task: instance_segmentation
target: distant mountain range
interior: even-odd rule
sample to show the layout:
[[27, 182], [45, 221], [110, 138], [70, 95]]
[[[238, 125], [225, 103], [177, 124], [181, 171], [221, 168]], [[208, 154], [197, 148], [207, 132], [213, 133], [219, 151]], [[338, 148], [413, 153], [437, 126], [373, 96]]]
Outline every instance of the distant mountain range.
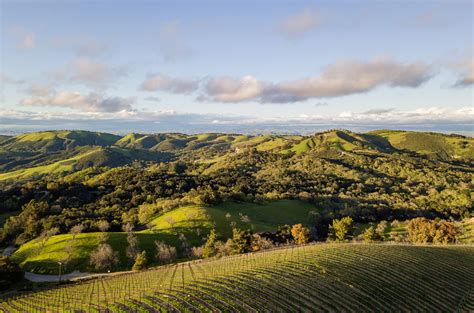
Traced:
[[132, 133], [122, 136], [99, 132], [79, 131], [75, 130], [69, 131], [46, 131], [22, 134], [17, 136], [0, 136], [0, 180], [25, 178], [45, 174], [69, 172], [93, 166], [106, 166], [113, 167], [125, 165], [135, 162], [156, 162], [167, 161], [184, 157], [188, 159], [203, 160], [248, 149], [285, 154], [301, 154], [310, 152], [326, 154], [359, 152], [368, 153], [406, 153], [448, 161], [464, 160], [471, 162], [474, 158], [474, 139], [466, 136], [419, 132], [382, 130], [365, 133], [357, 133], [346, 130], [333, 130], [317, 133], [311, 136], [291, 135], [251, 135], [212, 133], [189, 135], [177, 133], [147, 134]]

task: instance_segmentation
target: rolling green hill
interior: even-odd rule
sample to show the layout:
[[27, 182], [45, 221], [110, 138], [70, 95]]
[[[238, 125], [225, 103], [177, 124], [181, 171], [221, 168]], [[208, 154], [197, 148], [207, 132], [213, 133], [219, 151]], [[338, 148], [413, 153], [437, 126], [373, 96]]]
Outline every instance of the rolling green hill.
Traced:
[[96, 279], [8, 299], [0, 303], [0, 309], [9, 312], [37, 310], [64, 311], [79, 311], [106, 310], [110, 312], [138, 311], [155, 312], [221, 311], [230, 312], [286, 311], [385, 312], [405, 311], [442, 312], [470, 312], [474, 306], [474, 272], [471, 267], [474, 262], [474, 246], [450, 246], [446, 247], [426, 246], [347, 244], [317, 244], [306, 246], [274, 250], [213, 260], [178, 264], [134, 273], [129, 273]]
[[[139, 240], [141, 249], [147, 250], [149, 255], [154, 255], [154, 241], [159, 240], [174, 246], [179, 246], [179, 234], [184, 234], [188, 242], [193, 246], [200, 246], [212, 227], [215, 228], [222, 239], [226, 240], [232, 236], [232, 223], [243, 229], [251, 229], [256, 232], [267, 231], [276, 231], [281, 225], [301, 223], [308, 225], [310, 218], [310, 212], [315, 210], [315, 206], [305, 202], [293, 200], [282, 200], [263, 204], [226, 202], [215, 206], [186, 206], [175, 209], [155, 217], [150, 221], [146, 230], [136, 232]], [[57, 269], [57, 262], [65, 258], [66, 254], [65, 246], [70, 244], [71, 234], [55, 235], [48, 240], [42, 248], [39, 240], [34, 240], [22, 245], [14, 254], [13, 258], [24, 270], [40, 273], [55, 273]], [[91, 251], [97, 247], [100, 232], [78, 234], [73, 257], [67, 270], [78, 269], [85, 271], [90, 270], [88, 263], [88, 257]], [[119, 252], [121, 258], [120, 269], [127, 269], [125, 250], [127, 245], [126, 234], [121, 232], [112, 232], [110, 236], [109, 242], [115, 250]], [[226, 213], [231, 215], [226, 217]]]
[[106, 133], [83, 131], [44, 131], [42, 132], [28, 133], [13, 137], [1, 142], [0, 145], [0, 150], [15, 151], [40, 151], [47, 152], [71, 149], [78, 146], [108, 146], [112, 145], [122, 137]]
[[134, 161], [151, 161], [158, 162], [167, 161], [171, 158], [170, 154], [159, 152], [134, 150], [130, 150], [112, 146], [113, 147], [93, 147], [84, 149], [75, 150], [76, 154], [69, 158], [44, 165], [37, 166], [11, 171], [0, 173], [0, 181], [5, 180], [19, 180], [38, 177], [43, 175], [67, 173], [84, 169], [90, 167], [99, 167], [103, 166], [114, 167], [130, 164]]
[[398, 149], [406, 150], [428, 155], [433, 155], [447, 159], [452, 158], [457, 159], [461, 158], [474, 159], [474, 139], [468, 137], [457, 135], [445, 135], [437, 133], [408, 132], [404, 131], [375, 131], [370, 134], [373, 134], [385, 138], [395, 147]]

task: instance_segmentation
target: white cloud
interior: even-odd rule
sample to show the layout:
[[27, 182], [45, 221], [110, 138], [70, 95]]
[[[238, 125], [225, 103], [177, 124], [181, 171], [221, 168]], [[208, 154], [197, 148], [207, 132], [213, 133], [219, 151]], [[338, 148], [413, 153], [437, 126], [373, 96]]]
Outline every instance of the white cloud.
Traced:
[[28, 98], [23, 99], [19, 104], [26, 106], [51, 106], [68, 108], [85, 112], [112, 112], [129, 111], [133, 109], [131, 105], [134, 101], [134, 98], [111, 97], [105, 98], [103, 95], [95, 93], [89, 93], [88, 95], [84, 95], [78, 92], [73, 92], [67, 91], [57, 92], [53, 90], [49, 90], [49, 93], [43, 93], [40, 95], [34, 95]]
[[281, 33], [285, 36], [291, 39], [297, 38], [302, 36], [306, 34], [310, 31], [318, 27], [322, 22], [322, 18], [315, 12], [307, 8], [303, 11], [297, 14], [290, 16], [285, 20], [281, 24], [279, 28]]
[[468, 57], [463, 60], [462, 60], [456, 64], [456, 69], [457, 67], [460, 71], [460, 77], [456, 83], [455, 82], [455, 86], [462, 87], [469, 86], [474, 84], [474, 55], [470, 54], [472, 55]]
[[328, 66], [321, 75], [297, 80], [275, 83], [263, 82], [250, 75], [240, 79], [226, 77], [212, 78], [208, 81], [199, 100], [205, 100], [227, 102], [256, 101], [264, 103], [287, 103], [303, 101], [313, 98], [330, 98], [366, 92], [383, 85], [394, 87], [417, 87], [432, 77], [432, 67], [422, 62], [408, 63], [408, 64], [396, 62], [390, 59], [382, 58], [376, 58], [370, 61], [364, 62], [355, 60], [341, 61]]
[[178, 94], [187, 94], [191, 93], [196, 90], [199, 86], [199, 80], [191, 78], [182, 77], [178, 78], [174, 78], [164, 75], [159, 74], [157, 75], [150, 75], [140, 86], [142, 90], [149, 91], [165, 91]]
[[382, 110], [378, 113], [374, 112], [354, 112], [348, 111], [329, 116], [305, 114], [299, 114], [293, 117], [289, 116], [271, 117], [233, 115], [229, 114], [200, 114], [170, 111], [151, 111], [135, 110], [109, 111], [69, 112], [48, 110], [43, 112], [37, 112], [0, 109], [0, 130], [6, 132], [45, 129], [57, 129], [72, 128], [98, 130], [126, 133], [131, 131], [146, 132], [154, 132], [158, 131], [196, 133], [208, 132], [259, 133], [268, 131], [286, 133], [290, 132], [309, 133], [335, 127], [366, 131], [372, 129], [405, 129], [452, 132], [474, 134], [471, 126], [474, 121], [474, 107], [464, 107], [456, 109], [450, 108], [427, 107], [409, 111]]
[[206, 95], [205, 95], [199, 99], [208, 99], [212, 101], [227, 102], [238, 102], [252, 100], [261, 96], [264, 89], [263, 83], [259, 82], [255, 77], [248, 75], [239, 80], [229, 77], [223, 77], [213, 78], [208, 81], [205, 88]]
[[16, 45], [17, 49], [22, 50], [30, 50], [35, 48], [36, 46], [36, 37], [35, 33], [24, 28], [22, 27], [16, 26], [10, 29], [10, 34], [15, 37], [17, 41]]
[[379, 86], [384, 85], [392, 87], [417, 87], [432, 77], [432, 72], [431, 67], [421, 62], [412, 63], [408, 64], [398, 63], [390, 59], [381, 59], [377, 58], [367, 62], [363, 62], [355, 60], [342, 61], [328, 66], [320, 76], [275, 84], [267, 89], [263, 97], [263, 102], [291, 102], [305, 100], [311, 98], [324, 98], [337, 97], [352, 94], [367, 92]]
[[193, 55], [193, 51], [185, 42], [183, 37], [183, 33], [181, 24], [177, 21], [170, 21], [161, 24], [159, 31], [159, 46], [161, 55], [165, 61], [175, 61], [185, 59], [187, 59]]
[[96, 86], [100, 85], [103, 86], [120, 77], [124, 76], [126, 71], [122, 68], [116, 67], [112, 67], [89, 57], [76, 57], [67, 65], [57, 71], [53, 72], [53, 77], [60, 82], [67, 81], [75, 83], [79, 83], [91, 86]]

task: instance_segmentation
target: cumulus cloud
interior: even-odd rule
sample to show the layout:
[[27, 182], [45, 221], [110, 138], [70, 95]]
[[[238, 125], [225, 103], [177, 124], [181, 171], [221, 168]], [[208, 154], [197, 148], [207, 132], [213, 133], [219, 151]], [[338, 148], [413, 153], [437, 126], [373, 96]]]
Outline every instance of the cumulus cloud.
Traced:
[[458, 80], [455, 84], [455, 86], [460, 87], [464, 87], [469, 86], [474, 84], [474, 56], [472, 55], [468, 57], [461, 61], [456, 64], [456, 68], [460, 70], [460, 77]]
[[57, 92], [53, 90], [49, 90], [49, 92], [43, 91], [43, 92], [24, 99], [20, 102], [21, 105], [28, 106], [51, 106], [67, 108], [85, 112], [110, 112], [129, 111], [133, 109], [131, 105], [134, 101], [134, 98], [110, 97], [107, 98], [100, 94], [96, 93], [91, 93], [84, 95], [78, 92], [63, 91]]
[[368, 62], [352, 60], [338, 62], [327, 67], [323, 73], [319, 76], [281, 83], [276, 84], [267, 89], [263, 97], [263, 102], [291, 102], [305, 100], [311, 98], [328, 98], [366, 92], [382, 85], [386, 85], [392, 87], [417, 87], [432, 77], [432, 72], [431, 67], [421, 62], [407, 64], [399, 63], [389, 59], [375, 59]]
[[238, 102], [252, 100], [261, 96], [264, 89], [263, 83], [258, 81], [255, 77], [248, 75], [241, 79], [237, 79], [229, 77], [223, 77], [213, 78], [208, 81], [205, 87], [205, 95], [200, 97], [201, 100], [207, 100], [223, 102]]
[[185, 42], [182, 29], [182, 25], [177, 21], [171, 21], [160, 24], [159, 32], [159, 46], [161, 55], [165, 61], [175, 61], [185, 59], [187, 59], [193, 55], [193, 51]]
[[301, 114], [297, 116], [268, 117], [225, 114], [200, 114], [171, 111], [145, 111], [139, 110], [112, 112], [57, 112], [50, 110], [43, 112], [37, 112], [0, 109], [0, 130], [7, 131], [19, 131], [57, 128], [61, 129], [74, 127], [75, 128], [96, 130], [98, 129], [124, 133], [132, 131], [143, 132], [158, 132], [156, 131], [194, 133], [211, 132], [250, 133], [275, 132], [286, 133], [290, 132], [301, 133], [313, 133], [318, 130], [323, 130], [334, 127], [365, 131], [371, 129], [404, 129], [455, 132], [473, 134], [471, 125], [474, 121], [474, 108], [470, 107], [452, 108], [427, 107], [414, 110], [402, 111], [391, 110], [390, 112], [344, 112], [334, 115], [325, 116], [321, 115]]
[[199, 85], [199, 80], [192, 78], [181, 77], [179, 78], [174, 78], [164, 75], [158, 74], [156, 75], [149, 75], [145, 81], [141, 84], [140, 89], [147, 91], [165, 91], [178, 94], [188, 94], [198, 89]]
[[315, 12], [309, 9], [305, 9], [305, 10], [294, 15], [290, 16], [281, 23], [279, 29], [282, 34], [287, 37], [291, 39], [297, 38], [302, 36], [306, 34], [312, 30], [318, 27], [322, 22], [322, 18]]
[[124, 68], [117, 67], [113, 67], [89, 57], [77, 57], [64, 67], [52, 73], [53, 78], [60, 82], [66, 81], [84, 84], [90, 86], [104, 86], [117, 78], [125, 76], [126, 72]]
[[205, 100], [225, 102], [258, 101], [262, 103], [287, 103], [303, 101], [313, 98], [330, 98], [366, 92], [383, 85], [394, 87], [417, 87], [432, 77], [432, 67], [422, 62], [408, 63], [399, 63], [389, 59], [377, 58], [367, 62], [354, 60], [342, 61], [328, 66], [321, 75], [297, 80], [274, 83], [258, 81], [254, 76], [246, 76], [241, 79], [225, 77], [213, 78], [208, 81], [204, 90], [204, 94], [200, 96], [200, 100]]
[[26, 29], [25, 28], [16, 26], [17, 27], [13, 27], [10, 31], [11, 35], [15, 37], [17, 41], [16, 45], [17, 49], [22, 50], [30, 50], [35, 48], [36, 46], [36, 37], [35, 33]]

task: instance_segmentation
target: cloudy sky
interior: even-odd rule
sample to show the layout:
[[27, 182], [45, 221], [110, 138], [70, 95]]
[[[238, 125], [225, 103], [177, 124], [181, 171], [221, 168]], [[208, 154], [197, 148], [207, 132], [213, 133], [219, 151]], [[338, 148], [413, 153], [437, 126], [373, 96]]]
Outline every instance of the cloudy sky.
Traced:
[[473, 86], [474, 80], [474, 10], [472, 1], [303, 1], [73, 1], [16, 1], [0, 0], [1, 40], [0, 77], [0, 132], [10, 132], [43, 129], [72, 128], [103, 130], [119, 132], [138, 131], [244, 131], [306, 132], [326, 127], [427, 129], [437, 131], [473, 132], [474, 114]]

